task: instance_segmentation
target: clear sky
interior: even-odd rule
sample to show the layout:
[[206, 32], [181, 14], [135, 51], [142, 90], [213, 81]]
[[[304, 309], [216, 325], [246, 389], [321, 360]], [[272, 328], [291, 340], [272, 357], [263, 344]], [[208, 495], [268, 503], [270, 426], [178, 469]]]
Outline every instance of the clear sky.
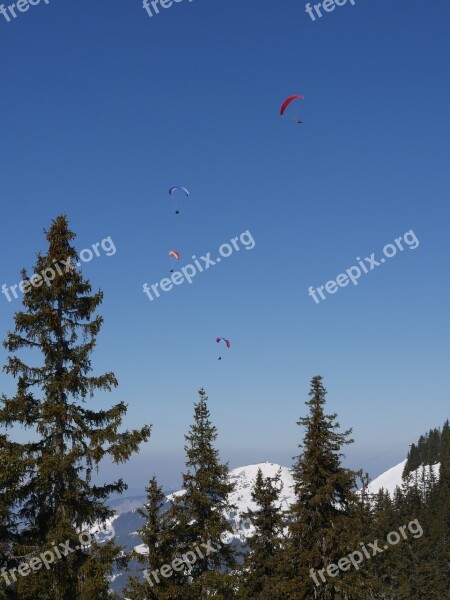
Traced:
[[[449, 85], [448, 76], [450, 7], [447, 1], [356, 0], [312, 22], [302, 0], [184, 0], [150, 18], [139, 0], [45, 0], [9, 22], [0, 14], [1, 118], [0, 126], [1, 284], [17, 284], [21, 267], [32, 267], [36, 250], [46, 250], [42, 230], [61, 212], [67, 213], [80, 250], [111, 236], [117, 253], [99, 256], [83, 266], [84, 274], [106, 294], [101, 309], [105, 322], [93, 360], [96, 372], [115, 371], [120, 387], [91, 401], [97, 409], [124, 399], [130, 406], [125, 426], [155, 425], [151, 439], [128, 465], [115, 470], [105, 463], [100, 479], [123, 475], [132, 490], [142, 489], [155, 471], [165, 486], [179, 486], [185, 433], [190, 425], [197, 388], [206, 387], [222, 457], [233, 467], [268, 460], [290, 466], [302, 434], [295, 421], [304, 413], [311, 376], [324, 375], [330, 410], [338, 413], [342, 428], [354, 427], [355, 445], [348, 449], [348, 464], [376, 475], [404, 458], [409, 442], [448, 418], [449, 394]], [[142, 288], [169, 275], [168, 250], [180, 250], [182, 265], [209, 251], [214, 259], [220, 245], [249, 229], [256, 247], [240, 251], [150, 303]], [[397, 255], [316, 305], [307, 288], [322, 286], [357, 263], [356, 257], [382, 256], [383, 247], [412, 229], [421, 244]], [[0, 296], [0, 329], [3, 340], [21, 303]], [[181, 214], [176, 216], [168, 194], [169, 185], [187, 185], [190, 199], [181, 198]], [[305, 95], [283, 120], [278, 114], [282, 100], [295, 92]], [[215, 336], [231, 338], [232, 347], [219, 362]], [[13, 393], [13, 381], [1, 374], [1, 392]], [[293, 122], [299, 113], [304, 124]]]

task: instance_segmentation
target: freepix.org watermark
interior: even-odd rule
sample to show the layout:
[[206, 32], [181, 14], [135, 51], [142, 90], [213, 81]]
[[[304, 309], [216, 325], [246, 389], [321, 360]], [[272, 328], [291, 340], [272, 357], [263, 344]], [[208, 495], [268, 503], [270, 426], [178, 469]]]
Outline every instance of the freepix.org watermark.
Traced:
[[[388, 534], [386, 539], [387, 543], [380, 548], [378, 539], [371, 543], [366, 544], [360, 541], [361, 550], [353, 551], [348, 555], [338, 560], [337, 564], [331, 563], [326, 568], [316, 571], [310, 568], [310, 576], [313, 580], [316, 587], [326, 582], [324, 573], [333, 578], [340, 574], [340, 571], [349, 571], [352, 566], [358, 571], [360, 566], [366, 559], [370, 559], [378, 554], [381, 554], [391, 546], [397, 545], [402, 539], [406, 540], [408, 536], [407, 529], [415, 540], [423, 536], [423, 530], [417, 518], [405, 526], [401, 526], [398, 531], [392, 531]], [[317, 576], [319, 576], [321, 581], [319, 581]]]
[[[160, 583], [158, 573], [165, 578], [169, 578], [173, 575], [175, 571], [179, 572], [187, 569], [189, 573], [193, 565], [197, 562], [198, 558], [202, 559], [217, 551], [212, 545], [211, 541], [209, 540], [205, 543], [197, 544], [190, 550], [178, 557], [174, 558], [171, 564], [165, 564], [160, 568], [153, 571], [149, 574], [148, 570], [144, 570], [144, 577], [152, 588], [154, 586], [154, 581], [158, 584]], [[204, 547], [203, 551], [199, 546]], [[154, 580], [151, 580], [153, 575]]]
[[114, 528], [110, 524], [108, 528], [105, 532], [101, 526], [98, 527], [99, 531], [94, 533], [86, 531], [81, 532], [78, 537], [79, 544], [72, 549], [70, 540], [54, 545], [52, 548], [30, 558], [26, 561], [19, 564], [19, 566], [7, 570], [5, 566], [1, 568], [0, 575], [4, 580], [7, 586], [10, 586], [13, 582], [17, 582], [17, 574], [25, 577], [31, 573], [39, 571], [44, 566], [48, 571], [51, 565], [57, 561], [80, 549], [88, 549], [91, 545], [93, 540], [98, 541], [100, 533], [111, 533], [115, 534]]
[[[146, 568], [143, 572], [143, 575], [151, 587], [160, 583], [159, 575], [165, 578], [169, 578], [173, 575], [175, 571], [179, 572], [185, 570], [190, 571], [193, 565], [197, 562], [198, 558], [202, 559], [218, 551], [218, 547], [213, 546], [210, 539], [205, 543], [197, 543], [188, 551], [180, 556], [174, 558], [171, 563], [167, 563], [150, 573]], [[251, 527], [251, 521], [247, 518], [234, 521], [232, 526], [233, 534], [236, 535]], [[234, 538], [231, 535], [227, 541], [221, 540], [221, 545], [230, 544]]]
[[[167, 9], [171, 7], [176, 3], [182, 2], [184, 0], [143, 0], [143, 7], [147, 13], [150, 18], [154, 15], [159, 14], [160, 11], [159, 8]], [[190, 3], [193, 0], [189, 0]]]
[[154, 284], [149, 287], [148, 283], [143, 283], [143, 291], [148, 297], [150, 301], [160, 297], [160, 291], [165, 292], [171, 291], [174, 287], [182, 284], [186, 281], [191, 285], [197, 273], [201, 273], [220, 263], [223, 258], [227, 258], [235, 252], [239, 252], [242, 246], [247, 250], [251, 250], [255, 247], [256, 243], [249, 230], [247, 230], [238, 236], [230, 240], [230, 243], [224, 243], [218, 248], [219, 256], [212, 260], [210, 252], [198, 259], [194, 254], [192, 257], [194, 264], [188, 264], [182, 267], [180, 271], [175, 271], [170, 278], [164, 278], [159, 282]]
[[319, 304], [320, 299], [324, 300], [327, 299], [324, 291], [331, 295], [339, 291], [339, 289], [345, 287], [351, 282], [357, 286], [362, 275], [366, 274], [385, 263], [387, 259], [393, 258], [397, 253], [405, 251], [405, 246], [411, 250], [416, 249], [420, 243], [412, 229], [401, 236], [395, 239], [395, 243], [386, 244], [383, 249], [383, 256], [379, 261], [375, 259], [375, 253], [363, 259], [356, 257], [359, 266], [353, 266], [347, 269], [345, 272], [338, 275], [335, 280], [330, 280], [324, 285], [320, 286], [315, 289], [311, 286], [308, 289], [308, 294], [312, 297], [316, 304]]
[[33, 287], [37, 288], [45, 284], [50, 287], [52, 281], [56, 278], [57, 274], [62, 275], [80, 267], [82, 262], [87, 263], [91, 261], [95, 256], [99, 258], [101, 254], [98, 248], [100, 245], [106, 256], [113, 256], [116, 252], [116, 248], [110, 236], [100, 242], [93, 244], [92, 249], [88, 248], [83, 249], [78, 255], [81, 262], [75, 264], [72, 263], [70, 258], [59, 261], [53, 261], [55, 267], [48, 267], [38, 274], [33, 274], [29, 279], [20, 281], [20, 283], [8, 286], [3, 282], [1, 292], [6, 298], [8, 302], [12, 302], [13, 298], [18, 299], [17, 287], [22, 294], [28, 293]]
[[[321, 3], [317, 3], [312, 6], [309, 2], [306, 5], [306, 11], [311, 18], [312, 21], [316, 21], [316, 14], [320, 19], [323, 15], [322, 10], [328, 13], [332, 12], [338, 7], [342, 7], [348, 3], [354, 6], [356, 4], [356, 0], [325, 0]], [[315, 15], [313, 9], [314, 7]]]
[[18, 13], [24, 13], [28, 11], [32, 7], [41, 4], [41, 1], [47, 5], [49, 4], [50, 0], [19, 0], [15, 3], [13, 3], [5, 7], [5, 4], [0, 4], [0, 14], [4, 17], [7, 22], [11, 22], [11, 20], [15, 19], [19, 16]]

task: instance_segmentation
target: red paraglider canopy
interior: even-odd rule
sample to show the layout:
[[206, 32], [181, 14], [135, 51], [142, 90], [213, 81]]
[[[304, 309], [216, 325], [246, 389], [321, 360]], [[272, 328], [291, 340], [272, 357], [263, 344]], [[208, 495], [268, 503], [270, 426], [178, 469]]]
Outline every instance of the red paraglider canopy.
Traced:
[[216, 340], [217, 343], [221, 343], [219, 342], [223, 341], [229, 349], [231, 347], [231, 343], [230, 340], [227, 339], [222, 337], [217, 337]]
[[289, 105], [292, 102], [297, 99], [304, 99], [304, 96], [300, 95], [292, 95], [284, 101], [281, 107], [280, 112], [280, 116], [283, 116], [286, 109]]

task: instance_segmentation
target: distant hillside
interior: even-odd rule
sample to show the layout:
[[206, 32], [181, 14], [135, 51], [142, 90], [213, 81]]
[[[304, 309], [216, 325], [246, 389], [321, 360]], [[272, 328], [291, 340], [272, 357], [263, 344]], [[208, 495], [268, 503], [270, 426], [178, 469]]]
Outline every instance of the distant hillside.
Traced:
[[[402, 487], [408, 474], [408, 485], [413, 485], [416, 481], [420, 483], [422, 476], [428, 477], [431, 470], [437, 482], [439, 476], [440, 458], [450, 451], [449, 438], [450, 431], [448, 420], [442, 429], [435, 429], [420, 438], [416, 445], [412, 445], [407, 459], [382, 474], [370, 483], [368, 489], [369, 493], [376, 494], [383, 488], [392, 498], [397, 487]], [[243, 514], [249, 509], [256, 509], [250, 496], [259, 467], [265, 477], [272, 477], [280, 470], [283, 487], [280, 499], [280, 506], [287, 511], [294, 501], [293, 480], [291, 469], [274, 463], [267, 462], [236, 468], [230, 472], [229, 478], [236, 486], [230, 497], [231, 502], [237, 509], [226, 515], [233, 529], [232, 533], [226, 535], [226, 541], [242, 549], [247, 537], [252, 535], [253, 529], [249, 521], [243, 518]], [[100, 539], [106, 540], [115, 535], [116, 541], [128, 551], [135, 549], [142, 554], [147, 552], [137, 532], [145, 524], [136, 509], [144, 504], [146, 498], [142, 495], [113, 501], [111, 505], [116, 511], [116, 516], [103, 529]], [[124, 572], [117, 572], [111, 582], [111, 589], [118, 592], [123, 589], [128, 575]], [[130, 567], [132, 572], [137, 573], [142, 571], [142, 567], [132, 560]], [[166, 509], [172, 496], [184, 494], [183, 489], [167, 495]]]
[[416, 470], [421, 466], [432, 465], [442, 462], [443, 457], [450, 457], [450, 425], [448, 419], [442, 428], [436, 428], [431, 430], [426, 434], [421, 436], [416, 444], [412, 444], [408, 453], [403, 470], [403, 477]]
[[[376, 494], [383, 488], [392, 498], [397, 487], [401, 488], [405, 481], [404, 471], [407, 461], [405, 460], [379, 476], [370, 483], [367, 489], [369, 494]], [[437, 481], [439, 477], [440, 462], [431, 466], [426, 465], [409, 472], [412, 485], [416, 480], [420, 483], [423, 474], [426, 476], [431, 469]]]

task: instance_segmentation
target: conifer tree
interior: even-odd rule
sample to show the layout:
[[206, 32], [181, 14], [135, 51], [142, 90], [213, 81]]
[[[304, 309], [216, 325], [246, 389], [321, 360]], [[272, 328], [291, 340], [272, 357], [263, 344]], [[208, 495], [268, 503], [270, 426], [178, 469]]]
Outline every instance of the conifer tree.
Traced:
[[450, 430], [448, 420], [442, 431], [439, 479], [431, 492], [428, 505], [429, 517], [429, 522], [426, 526], [426, 531], [429, 539], [430, 553], [429, 559], [433, 568], [432, 580], [434, 592], [444, 598], [450, 589], [450, 572], [449, 567], [450, 545]]
[[280, 579], [282, 573], [284, 516], [280, 506], [280, 494], [282, 490], [281, 475], [279, 471], [275, 477], [265, 477], [259, 468], [251, 497], [257, 506], [257, 510], [244, 513], [243, 517], [249, 519], [255, 530], [253, 535], [247, 539], [248, 550], [242, 568], [242, 575], [240, 581], [240, 598], [246, 600], [250, 598], [260, 600], [282, 600], [283, 594]]
[[0, 439], [0, 573], [0, 600], [18, 598], [17, 587], [8, 571], [19, 566], [19, 561], [13, 557], [13, 548], [18, 535], [17, 518], [15, 512], [22, 482], [27, 474], [26, 462], [22, 459], [21, 446], [10, 441], [7, 435], [1, 434]]
[[423, 457], [423, 464], [430, 465], [440, 461], [439, 477], [434, 476], [432, 466], [423, 466], [416, 476], [414, 481], [402, 485], [404, 499], [399, 508], [399, 520], [406, 523], [417, 520], [423, 531], [423, 535], [413, 537], [409, 536], [402, 544], [401, 560], [397, 564], [398, 579], [393, 591], [400, 600], [408, 600], [412, 598], [427, 598], [427, 600], [440, 600], [446, 596], [450, 587], [450, 580], [448, 567], [450, 523], [450, 455], [447, 441], [448, 421], [441, 430], [433, 428], [425, 438], [422, 445]]
[[[372, 512], [373, 520], [370, 529], [370, 536], [371, 540], [385, 539], [386, 535], [398, 527], [398, 515], [395, 509], [389, 493], [383, 489], [380, 489], [373, 499]], [[373, 598], [383, 600], [387, 598], [386, 592], [393, 589], [398, 576], [398, 570], [397, 566], [393, 561], [393, 556], [387, 553], [380, 554], [382, 555], [377, 555], [376, 560], [371, 560], [368, 566], [377, 584], [374, 591]]]
[[186, 465], [187, 469], [183, 476], [183, 486], [184, 494], [174, 498], [168, 516], [174, 525], [174, 534], [177, 540], [179, 556], [191, 552], [197, 552], [197, 558], [188, 570], [183, 598], [198, 598], [206, 600], [212, 596], [227, 600], [235, 597], [236, 580], [229, 574], [236, 566], [236, 553], [232, 546], [222, 542], [225, 533], [232, 533], [232, 527], [228, 522], [224, 513], [229, 512], [234, 508], [229, 502], [228, 497], [235, 487], [228, 480], [229, 471], [228, 464], [221, 463], [218, 450], [214, 446], [217, 436], [217, 428], [211, 424], [205, 389], [199, 389], [199, 401], [195, 405], [194, 422], [185, 438]]
[[[63, 215], [54, 220], [46, 235], [49, 250], [45, 255], [38, 253], [33, 278], [23, 269], [23, 310], [15, 314], [15, 330], [9, 333], [4, 345], [10, 354], [3, 370], [17, 379], [17, 391], [13, 398], [2, 397], [0, 408], [0, 426], [23, 426], [32, 433], [31, 441], [20, 445], [19, 471], [27, 471], [28, 475], [17, 492], [17, 512], [20, 530], [11, 553], [29, 558], [68, 542], [73, 550], [79, 545], [79, 534], [98, 521], [105, 522], [114, 512], [105, 503], [110, 494], [123, 492], [127, 487], [122, 480], [96, 486], [91, 480], [102, 459], [109, 457], [116, 463], [124, 463], [151, 434], [147, 425], [138, 430], [119, 432], [127, 407], [123, 401], [106, 410], [95, 410], [95, 391], [110, 391], [118, 385], [115, 375], [111, 372], [100, 375], [92, 375], [91, 357], [103, 320], [100, 315], [93, 316], [103, 299], [102, 291], [92, 293], [91, 286], [77, 267], [78, 255], [72, 244], [75, 234], [69, 230], [67, 218]], [[73, 551], [63, 558], [57, 557], [49, 569], [43, 568], [19, 579], [18, 584], [20, 600], [99, 600], [109, 598], [107, 576], [121, 550], [112, 541], [100, 546], [94, 542], [90, 545]], [[30, 365], [17, 355], [18, 351], [24, 351]]]
[[410, 447], [405, 465], [402, 476], [405, 477], [412, 471], [417, 469], [420, 465], [420, 455], [418, 447], [413, 443]]
[[441, 440], [441, 454], [439, 458], [444, 457], [450, 457], [450, 423], [447, 419], [442, 429]]
[[296, 499], [292, 507], [287, 557], [288, 561], [288, 587], [293, 597], [303, 600], [344, 598], [348, 600], [363, 600], [370, 598], [370, 585], [366, 565], [362, 564], [358, 572], [354, 569], [332, 575], [327, 572], [328, 568], [357, 548], [366, 535], [361, 518], [361, 501], [357, 494], [356, 480], [359, 473], [342, 467], [342, 447], [353, 442], [350, 438], [351, 430], [340, 433], [335, 414], [325, 415], [326, 392], [320, 375], [311, 380], [310, 400], [306, 402], [309, 409], [309, 416], [299, 419], [298, 424], [305, 428], [304, 442], [299, 446], [304, 450], [297, 459], [293, 469]]
[[[417, 453], [410, 451], [404, 473], [402, 486], [395, 489], [393, 503], [386, 499], [383, 507], [375, 501], [374, 514], [374, 537], [383, 539], [389, 531], [399, 531], [400, 527], [413, 523], [415, 532], [407, 530], [407, 534], [397, 545], [389, 546], [389, 550], [370, 563], [381, 586], [373, 598], [383, 600], [405, 600], [424, 598], [428, 600], [440, 600], [445, 597], [450, 587], [448, 564], [448, 540], [450, 528], [450, 499], [448, 495], [449, 485], [445, 475], [446, 470], [445, 461], [449, 454], [445, 451], [448, 422], [442, 430], [432, 429], [428, 434], [421, 436], [417, 446], [412, 445], [411, 450], [416, 446], [420, 456], [417, 462]], [[442, 463], [440, 476], [436, 477], [430, 464], [438, 461]]]
[[158, 485], [157, 479], [154, 475], [146, 489], [147, 501], [143, 508], [138, 509], [138, 513], [144, 520], [144, 525], [138, 533], [147, 550], [145, 554], [133, 552], [133, 557], [137, 559], [138, 563], [144, 566], [143, 574], [130, 578], [126, 593], [126, 597], [132, 600], [175, 600], [183, 597], [183, 591], [181, 587], [184, 581], [184, 567], [181, 572], [173, 569], [170, 578], [163, 577], [159, 571], [163, 566], [172, 564], [177, 552], [176, 541], [172, 531], [173, 525], [164, 510], [165, 498], [162, 487]]

